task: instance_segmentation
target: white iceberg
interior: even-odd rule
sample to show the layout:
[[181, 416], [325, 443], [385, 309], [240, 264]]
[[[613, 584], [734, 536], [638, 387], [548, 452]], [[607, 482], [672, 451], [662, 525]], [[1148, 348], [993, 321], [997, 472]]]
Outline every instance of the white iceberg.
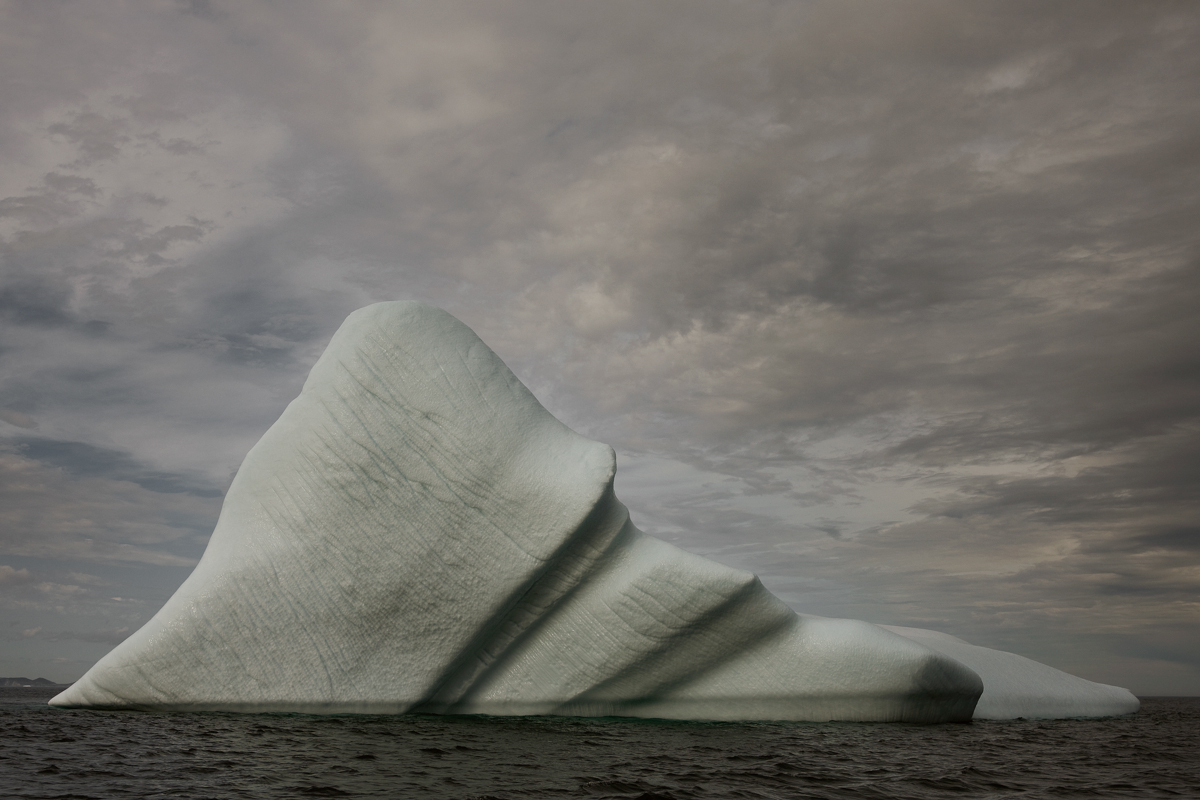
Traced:
[[1141, 707], [1138, 699], [1126, 689], [1086, 680], [1018, 655], [970, 644], [952, 635], [929, 630], [896, 626], [880, 626], [946, 655], [967, 666], [980, 675], [985, 687], [973, 714], [973, 719], [1042, 719], [1113, 716], [1134, 713]]
[[[685, 552], [636, 530], [612, 489], [615, 463], [612, 449], [575, 434], [549, 414], [475, 333], [447, 313], [418, 303], [382, 303], [356, 311], [340, 328], [297, 397], [247, 456], [226, 497], [216, 529], [196, 570], [152, 620], [50, 702], [65, 707], [303, 712], [545, 714], [711, 719], [966, 721], [998, 664], [1018, 657], [974, 647], [968, 658], [943, 643], [861, 622], [797, 615], [753, 576]], [[1020, 676], [1003, 684], [1003, 710], [1021, 707]], [[1084, 713], [1127, 713], [1137, 705], [1089, 702]], [[1075, 696], [1080, 688], [1038, 678], [1038, 685]], [[1038, 676], [1058, 671], [1021, 659]]]

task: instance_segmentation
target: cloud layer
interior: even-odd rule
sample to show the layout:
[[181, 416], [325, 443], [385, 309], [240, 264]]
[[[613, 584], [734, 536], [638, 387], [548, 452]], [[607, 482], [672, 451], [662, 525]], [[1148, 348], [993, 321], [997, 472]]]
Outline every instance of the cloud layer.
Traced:
[[[867, 2], [562, 4], [545, 2], [288, 4], [258, 2], [0, 3], [0, 371], [1, 603], [23, 651], [0, 670], [61, 678], [103, 651], [113, 632], [140, 624], [199, 553], [233, 469], [290, 398], [343, 316], [369, 301], [415, 297], [443, 306], [473, 326], [560, 419], [619, 450], [618, 490], [646, 530], [757, 573], [803, 611], [935, 627], [1146, 693], [1200, 693], [1200, 655], [1193, 646], [1200, 567], [1200, 345], [1196, 345], [1200, 13], [1188, 4]], [[139, 606], [79, 616], [41, 584], [138, 599]]]

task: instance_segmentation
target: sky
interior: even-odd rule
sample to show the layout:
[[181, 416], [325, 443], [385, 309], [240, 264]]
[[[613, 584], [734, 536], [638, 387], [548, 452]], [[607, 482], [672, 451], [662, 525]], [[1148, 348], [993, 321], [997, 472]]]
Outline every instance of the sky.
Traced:
[[0, 0], [0, 675], [70, 681], [152, 616], [198, 562], [240, 459], [279, 415], [346, 314], [372, 302], [414, 298], [445, 308], [475, 329], [557, 418], [618, 452], [617, 492], [643, 531], [754, 573], [791, 606], [806, 613], [936, 629], [1145, 695], [1200, 695], [1200, 6], [1186, 2], [785, 2], [680, 0], [412, 2]]

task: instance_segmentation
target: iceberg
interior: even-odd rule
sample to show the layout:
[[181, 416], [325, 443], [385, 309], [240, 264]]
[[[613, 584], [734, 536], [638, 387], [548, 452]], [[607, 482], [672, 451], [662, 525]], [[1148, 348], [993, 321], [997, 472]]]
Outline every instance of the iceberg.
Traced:
[[[552, 416], [473, 331], [446, 312], [414, 301], [371, 305], [350, 314], [316, 364], [299, 395], [248, 454], [229, 489], [209, 545], [194, 572], [151, 620], [50, 703], [79, 708], [328, 713], [543, 714], [730, 720], [967, 721], [988, 689], [996, 658], [1024, 659], [857, 621], [798, 615], [749, 574], [691, 554], [638, 531], [612, 490], [616, 459], [611, 448], [576, 434]], [[1025, 701], [1020, 680], [1005, 673], [997, 707], [1011, 710]], [[1037, 688], [1079, 694], [1076, 684], [1041, 680]], [[1101, 703], [1085, 706], [1092, 713], [1124, 713]]]
[[981, 676], [984, 688], [972, 718], [996, 720], [1118, 716], [1138, 712], [1141, 702], [1126, 689], [1086, 680], [1016, 654], [973, 645], [951, 635], [929, 630], [896, 626], [881, 626], [888, 630], [925, 645], [967, 666]]

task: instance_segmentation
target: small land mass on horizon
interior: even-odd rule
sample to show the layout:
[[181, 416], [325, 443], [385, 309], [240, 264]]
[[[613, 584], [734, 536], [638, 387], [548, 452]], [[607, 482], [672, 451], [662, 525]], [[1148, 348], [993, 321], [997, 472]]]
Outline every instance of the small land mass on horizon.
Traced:
[[24, 677], [0, 677], [0, 688], [17, 688], [46, 686], [47, 687], [66, 686], [71, 684], [63, 684], [51, 681], [44, 678], [29, 679]]

